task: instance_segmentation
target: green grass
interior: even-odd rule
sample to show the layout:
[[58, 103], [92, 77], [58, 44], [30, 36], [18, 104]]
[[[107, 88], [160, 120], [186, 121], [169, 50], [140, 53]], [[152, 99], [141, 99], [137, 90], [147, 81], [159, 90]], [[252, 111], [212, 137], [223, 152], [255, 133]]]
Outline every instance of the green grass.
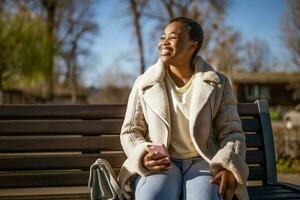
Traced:
[[278, 159], [277, 162], [277, 171], [280, 173], [300, 173], [300, 158], [287, 158], [285, 159]]
[[275, 111], [270, 111], [270, 114], [271, 120], [278, 120], [279, 118], [279, 113]]

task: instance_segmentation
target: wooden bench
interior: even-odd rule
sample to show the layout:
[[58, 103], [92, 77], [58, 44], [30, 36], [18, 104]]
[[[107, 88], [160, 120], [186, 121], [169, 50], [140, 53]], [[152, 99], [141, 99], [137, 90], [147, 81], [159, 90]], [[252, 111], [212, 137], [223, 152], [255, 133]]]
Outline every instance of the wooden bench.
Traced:
[[[107, 159], [117, 173], [125, 158], [120, 143], [119, 134], [125, 111], [127, 105], [0, 105], [0, 200], [17, 199], [89, 199], [89, 192], [87, 186], [90, 165], [99, 157]], [[250, 168], [249, 185], [248, 187], [251, 199], [300, 199], [300, 187], [285, 183], [278, 183], [277, 178], [273, 137], [267, 101], [257, 101], [253, 103], [242, 103], [237, 106], [243, 123], [243, 128], [247, 135], [247, 162]]]

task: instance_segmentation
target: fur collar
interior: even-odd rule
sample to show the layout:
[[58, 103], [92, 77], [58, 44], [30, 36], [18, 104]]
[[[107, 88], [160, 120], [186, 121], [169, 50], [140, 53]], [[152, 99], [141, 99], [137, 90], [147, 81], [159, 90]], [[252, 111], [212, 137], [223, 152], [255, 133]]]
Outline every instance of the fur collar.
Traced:
[[[153, 65], [148, 68], [143, 75], [141, 75], [140, 85], [140, 89], [144, 89], [157, 83], [162, 83], [164, 79], [166, 67], [164, 63], [159, 59], [158, 60], [154, 65]], [[202, 80], [207, 83], [211, 85], [217, 85], [219, 86], [221, 82], [219, 77], [216, 71], [199, 56], [197, 56], [194, 61], [195, 69], [195, 76], [199, 76], [200, 75]]]

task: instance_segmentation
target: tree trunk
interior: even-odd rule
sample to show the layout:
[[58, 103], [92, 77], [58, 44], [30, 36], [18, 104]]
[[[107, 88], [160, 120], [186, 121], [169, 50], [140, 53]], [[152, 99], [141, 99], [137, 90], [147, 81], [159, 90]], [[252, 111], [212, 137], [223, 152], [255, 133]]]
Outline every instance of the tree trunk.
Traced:
[[[1, 86], [0, 87], [0, 104], [3, 104], [4, 103], [3, 94], [4, 96], [3, 91], [3, 90]], [[1, 85], [1, 84], [0, 83], [0, 85]]]
[[76, 73], [76, 69], [74, 65], [73, 65], [71, 69], [71, 103], [74, 104], [77, 102], [77, 86]]
[[71, 104], [75, 104], [77, 100], [77, 91], [76, 68], [73, 66], [76, 64], [73, 59], [74, 59], [74, 54], [73, 56], [74, 51], [72, 50], [71, 50], [64, 55], [65, 59], [64, 59], [66, 63], [67, 68], [66, 79], [66, 85], [70, 92], [70, 102]]
[[75, 61], [73, 61], [73, 63], [71, 67], [70, 81], [71, 95], [71, 103], [74, 104], [77, 102], [77, 81], [76, 72]]
[[3, 83], [2, 72], [3, 74], [2, 70], [2, 66], [0, 64], [0, 104], [3, 104], [4, 103], [3, 94], [4, 96], [3, 91]]
[[54, 56], [55, 52], [54, 45], [54, 34], [55, 20], [55, 16], [57, 5], [57, 1], [53, 0], [44, 0], [42, 3], [46, 11], [47, 19], [47, 31], [48, 37], [50, 44], [50, 48], [48, 60], [50, 66], [50, 70], [48, 86], [48, 97], [49, 101], [52, 101], [54, 97]]
[[175, 17], [173, 16], [175, 16], [173, 11], [174, 3], [175, 3], [174, 0], [168, 0], [170, 1], [165, 0], [161, 0], [161, 1], [165, 8], [168, 14], [170, 20], [171, 19]]
[[138, 46], [140, 59], [140, 72], [141, 74], [144, 72], [145, 68], [144, 49], [142, 37], [140, 22], [140, 16], [141, 16], [137, 9], [138, 9], [137, 6], [136, 0], [130, 0], [130, 6], [131, 10], [134, 20], [134, 24], [135, 32], [137, 39]]
[[70, 79], [71, 97], [71, 103], [74, 104], [77, 102], [77, 68], [76, 56], [77, 46], [77, 40], [76, 40], [72, 42], [72, 48], [70, 52], [70, 71]]

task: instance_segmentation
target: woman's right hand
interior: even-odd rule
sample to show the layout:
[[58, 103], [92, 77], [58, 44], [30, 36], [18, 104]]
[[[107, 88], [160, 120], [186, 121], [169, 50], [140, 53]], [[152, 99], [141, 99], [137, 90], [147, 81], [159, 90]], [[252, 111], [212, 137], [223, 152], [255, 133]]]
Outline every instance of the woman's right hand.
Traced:
[[160, 172], [169, 169], [171, 166], [171, 161], [169, 157], [169, 156], [164, 155], [156, 152], [148, 152], [144, 155], [143, 159], [143, 163], [144, 167], [151, 171], [152, 172]]

